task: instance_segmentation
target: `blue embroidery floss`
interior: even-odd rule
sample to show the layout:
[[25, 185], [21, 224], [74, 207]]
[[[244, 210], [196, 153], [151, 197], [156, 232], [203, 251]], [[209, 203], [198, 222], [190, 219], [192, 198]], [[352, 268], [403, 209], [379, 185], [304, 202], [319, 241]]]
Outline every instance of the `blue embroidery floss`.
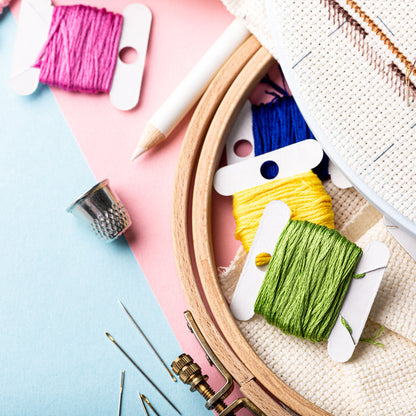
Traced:
[[[267, 75], [262, 82], [271, 86], [276, 91], [266, 93], [274, 96], [273, 100], [267, 104], [253, 105], [252, 110], [254, 145], [254, 151], [256, 156], [308, 139], [315, 139], [313, 134], [303, 117], [293, 97], [289, 95], [285, 87], [284, 89], [275, 84]], [[328, 158], [325, 154], [323, 160], [314, 171], [322, 180], [328, 178]]]

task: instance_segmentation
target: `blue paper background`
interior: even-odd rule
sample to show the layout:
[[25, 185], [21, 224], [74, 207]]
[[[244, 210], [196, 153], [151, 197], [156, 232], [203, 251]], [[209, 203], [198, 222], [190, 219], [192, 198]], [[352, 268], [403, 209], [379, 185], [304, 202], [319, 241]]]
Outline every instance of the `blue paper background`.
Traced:
[[181, 383], [173, 383], [116, 301], [120, 298], [142, 327], [167, 363], [182, 352], [124, 238], [113, 244], [104, 244], [65, 210], [70, 203], [96, 182], [49, 88], [43, 86], [31, 97], [19, 97], [9, 88], [8, 81], [16, 24], [10, 12], [0, 17], [0, 222], [0, 415], [29, 415], [33, 416], [62, 415], [116, 415], [121, 368], [126, 370], [125, 389], [122, 415], [143, 415], [137, 396], [138, 390], [147, 395], [162, 415], [176, 414], [172, 409], [105, 336], [107, 329], [184, 414], [205, 414], [203, 399]]

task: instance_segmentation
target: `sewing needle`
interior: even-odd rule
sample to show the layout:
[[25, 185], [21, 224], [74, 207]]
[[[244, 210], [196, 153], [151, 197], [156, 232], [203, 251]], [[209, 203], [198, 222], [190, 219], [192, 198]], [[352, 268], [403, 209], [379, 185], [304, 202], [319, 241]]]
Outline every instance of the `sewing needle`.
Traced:
[[125, 372], [123, 369], [121, 372], [120, 389], [119, 397], [118, 412], [118, 416], [121, 416], [122, 398], [124, 386], [124, 382]]
[[146, 416], [149, 416], [149, 414], [146, 407], [141, 394], [140, 393], [139, 391], [138, 394], [138, 395], [144, 410]]
[[135, 362], [127, 353], [115, 340], [111, 335], [110, 333], [106, 332], [105, 333], [105, 334], [118, 348], [139, 371], [152, 385], [162, 396], [176, 411], [180, 416], [182, 414], [160, 389], [146, 374]]
[[150, 341], [146, 336], [142, 330], [129, 312], [122, 302], [119, 300], [118, 302], [129, 317], [133, 323], [145, 340], [167, 371], [174, 382], [178, 381], [177, 380], [176, 378], [169, 368], [162, 359]]
[[146, 403], [157, 416], [161, 416], [159, 414], [152, 405], [149, 400], [144, 394], [140, 394], [140, 398]]

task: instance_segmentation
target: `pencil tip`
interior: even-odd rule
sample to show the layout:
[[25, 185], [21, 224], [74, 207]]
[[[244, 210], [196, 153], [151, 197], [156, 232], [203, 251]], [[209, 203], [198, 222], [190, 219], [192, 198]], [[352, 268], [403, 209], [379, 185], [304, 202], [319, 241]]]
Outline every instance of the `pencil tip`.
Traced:
[[131, 161], [133, 161], [141, 155], [147, 151], [147, 149], [142, 147], [137, 147], [131, 157]]

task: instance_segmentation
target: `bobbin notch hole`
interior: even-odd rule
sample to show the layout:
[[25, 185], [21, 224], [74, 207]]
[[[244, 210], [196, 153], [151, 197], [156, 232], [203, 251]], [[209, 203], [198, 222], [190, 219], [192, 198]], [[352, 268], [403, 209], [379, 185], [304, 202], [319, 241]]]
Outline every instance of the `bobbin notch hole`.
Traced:
[[249, 156], [253, 149], [253, 147], [251, 143], [247, 140], [243, 139], [237, 141], [234, 145], [233, 150], [236, 155], [241, 158], [243, 158]]
[[261, 166], [260, 171], [261, 175], [266, 179], [273, 179], [277, 176], [279, 172], [279, 168], [276, 162], [272, 161], [273, 160], [269, 160], [264, 162]]
[[132, 64], [136, 62], [138, 58], [138, 53], [136, 49], [128, 46], [123, 48], [119, 51], [119, 57], [122, 62], [126, 64]]

